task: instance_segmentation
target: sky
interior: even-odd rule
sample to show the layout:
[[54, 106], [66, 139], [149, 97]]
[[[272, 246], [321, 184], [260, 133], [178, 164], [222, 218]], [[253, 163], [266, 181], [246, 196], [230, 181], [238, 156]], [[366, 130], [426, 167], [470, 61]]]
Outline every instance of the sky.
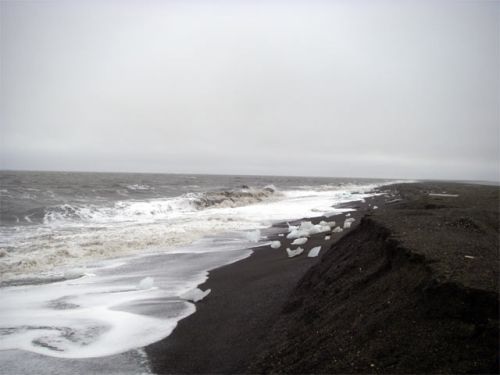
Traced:
[[369, 177], [424, 179], [499, 180], [500, 140], [500, 1], [354, 1], [282, 0], [70, 1], [0, 1], [0, 169], [196, 173]]

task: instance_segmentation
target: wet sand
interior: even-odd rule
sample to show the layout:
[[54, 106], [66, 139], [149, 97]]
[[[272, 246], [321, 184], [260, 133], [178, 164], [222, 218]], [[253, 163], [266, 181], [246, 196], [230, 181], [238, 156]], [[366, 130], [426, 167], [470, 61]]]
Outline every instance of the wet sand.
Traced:
[[[324, 242], [325, 234], [314, 235], [303, 247], [306, 251], [300, 257], [288, 258], [285, 251], [286, 243], [280, 249], [260, 248], [249, 258], [211, 272], [209, 279], [201, 288], [212, 288], [212, 293], [197, 305], [197, 312], [181, 321], [171, 336], [146, 348], [153, 370], [158, 373], [398, 373], [406, 372], [485, 373], [498, 369], [498, 187], [435, 183], [395, 185], [384, 189], [386, 195], [353, 204], [359, 210], [351, 216], [357, 218], [351, 229]], [[307, 258], [307, 250], [318, 245], [323, 245], [318, 258]], [[458, 194], [458, 197], [430, 196], [429, 193]], [[343, 224], [343, 216], [328, 218]]]

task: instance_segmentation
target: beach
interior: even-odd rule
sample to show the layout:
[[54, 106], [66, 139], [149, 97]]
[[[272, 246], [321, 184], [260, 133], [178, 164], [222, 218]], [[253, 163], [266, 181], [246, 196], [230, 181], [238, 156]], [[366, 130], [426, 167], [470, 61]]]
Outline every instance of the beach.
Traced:
[[[200, 289], [211, 289], [210, 295], [196, 304], [196, 313], [181, 321], [170, 336], [145, 348], [155, 373], [496, 373], [498, 369], [498, 219], [499, 187], [433, 182], [412, 184], [399, 184], [379, 188], [381, 195], [350, 204], [355, 209], [353, 226], [325, 242], [325, 233], [314, 235], [304, 246], [304, 254], [290, 259], [283, 248], [272, 249], [268, 246], [256, 249], [249, 258], [210, 272], [208, 280]], [[307, 250], [318, 245], [323, 246], [318, 258], [307, 258]], [[342, 223], [345, 218], [343, 214], [329, 219]]]
[[[237, 176], [37, 172], [2, 172], [2, 209], [0, 232], [0, 296], [3, 302], [0, 308], [0, 373], [31, 373], [34, 367], [41, 373], [90, 373], [99, 367], [106, 373], [149, 373], [149, 361], [143, 348], [168, 337], [182, 320], [201, 308], [203, 301], [197, 301], [207, 293], [206, 300], [216, 299], [223, 284], [232, 283], [232, 278], [220, 277], [220, 287], [197, 289], [208, 280], [217, 280], [209, 272], [249, 257], [255, 248], [270, 256], [269, 268], [263, 267], [260, 275], [245, 274], [256, 280], [262, 278], [260, 285], [252, 291], [256, 305], [261, 304], [259, 290], [267, 288], [268, 275], [288, 275], [290, 280], [283, 278], [266, 298], [284, 300], [302, 274], [319, 259], [305, 257], [316, 240], [322, 247], [320, 254], [340, 235], [327, 233], [345, 223], [341, 218], [334, 226], [335, 215], [344, 214], [359, 218], [358, 213], [345, 206], [356, 201], [360, 203], [375, 195], [373, 189], [393, 183], [387, 180], [264, 176]], [[301, 218], [314, 216], [314, 225], [309, 222], [309, 228], [323, 233], [311, 237], [306, 244], [304, 255], [289, 260], [285, 251], [288, 242], [278, 234], [289, 231], [289, 225], [303, 225]], [[259, 323], [264, 317], [258, 309], [247, 316]], [[272, 241], [284, 242], [275, 253], [267, 251]], [[234, 299], [250, 297], [249, 289]], [[233, 306], [229, 300], [223, 303], [229, 311]], [[242, 291], [247, 287], [244, 279], [239, 282]], [[214, 314], [222, 314], [218, 306]], [[242, 352], [251, 346], [242, 345]], [[324, 241], [328, 234], [331, 242]]]

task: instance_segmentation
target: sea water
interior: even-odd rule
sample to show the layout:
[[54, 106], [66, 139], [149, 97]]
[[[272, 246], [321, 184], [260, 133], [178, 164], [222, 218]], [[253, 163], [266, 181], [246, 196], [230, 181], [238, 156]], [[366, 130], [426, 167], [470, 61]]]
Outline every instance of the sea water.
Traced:
[[392, 182], [384, 180], [247, 176], [41, 172], [5, 172], [0, 172], [0, 302], [0, 372], [33, 372], [62, 373], [70, 371], [148, 372], [147, 358], [141, 348], [169, 336], [179, 320], [195, 312], [195, 304], [185, 295], [202, 294], [196, 288], [207, 279], [209, 270], [243, 259], [251, 254], [250, 248], [266, 241], [266, 228], [277, 222], [307, 217], [334, 214], [342, 210], [332, 207], [341, 203], [363, 199], [373, 194], [373, 188]]

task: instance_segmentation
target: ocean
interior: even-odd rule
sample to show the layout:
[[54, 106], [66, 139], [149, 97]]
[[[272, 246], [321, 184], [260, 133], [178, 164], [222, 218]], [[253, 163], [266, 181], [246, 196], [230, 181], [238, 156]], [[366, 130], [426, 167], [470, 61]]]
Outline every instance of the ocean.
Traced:
[[0, 354], [0, 372], [29, 372], [29, 368], [52, 373], [64, 373], [69, 371], [90, 372], [97, 367], [104, 372], [149, 373], [147, 359], [141, 348], [168, 336], [180, 320], [196, 311], [190, 296], [201, 292], [196, 288], [207, 279], [209, 270], [240, 260], [252, 254], [251, 248], [264, 243], [273, 223], [315, 216], [335, 214], [346, 209], [335, 209], [334, 205], [372, 196], [374, 188], [395, 181], [344, 178], [108, 173], [46, 172], [21, 172], [1, 171], [0, 176]]

